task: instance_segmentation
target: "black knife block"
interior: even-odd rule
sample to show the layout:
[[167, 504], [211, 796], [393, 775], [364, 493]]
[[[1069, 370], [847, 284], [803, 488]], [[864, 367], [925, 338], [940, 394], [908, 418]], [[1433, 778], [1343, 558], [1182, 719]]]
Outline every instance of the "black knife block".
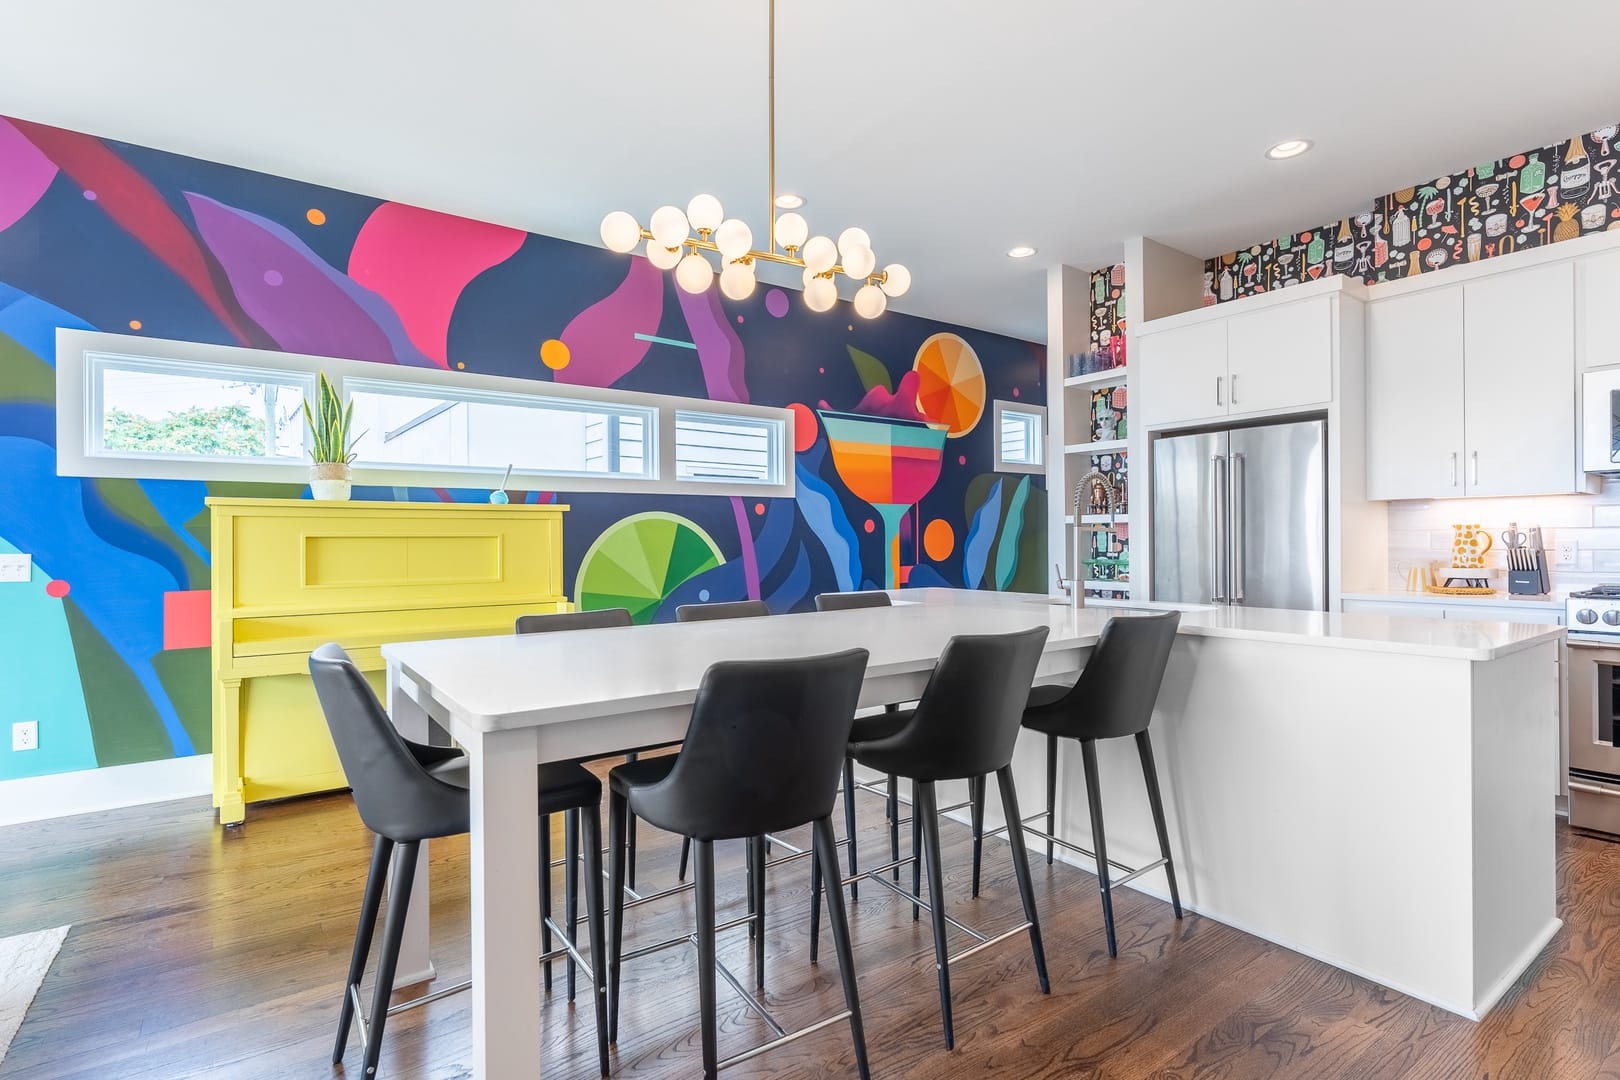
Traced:
[[1521, 595], [1543, 595], [1551, 591], [1544, 551], [1537, 551], [1534, 568], [1522, 570], [1510, 569], [1508, 573], [1509, 593]]

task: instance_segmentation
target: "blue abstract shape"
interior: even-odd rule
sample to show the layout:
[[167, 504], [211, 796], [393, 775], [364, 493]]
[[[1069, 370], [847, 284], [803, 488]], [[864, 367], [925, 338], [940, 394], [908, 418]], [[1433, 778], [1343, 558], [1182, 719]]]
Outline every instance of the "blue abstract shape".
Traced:
[[189, 522], [206, 510], [207, 487], [202, 482], [179, 480], [142, 480], [139, 486], [160, 516], [179, 538], [206, 564], [211, 562], [209, 549], [189, 530]]
[[796, 517], [792, 505], [780, 500], [771, 500], [768, 505], [759, 534], [754, 539], [757, 560], [762, 581], [785, 558], [792, 538]]
[[963, 545], [963, 565], [964, 583], [967, 588], [976, 589], [980, 587], [984, 579], [988, 556], [992, 547], [1000, 516], [1001, 482], [999, 477], [992, 485], [984, 502], [974, 514]]
[[8, 435], [36, 442], [52, 450], [54, 459], [55, 437], [55, 415], [53, 407], [36, 403], [0, 402], [0, 435]]
[[[925, 563], [920, 563], [911, 567], [908, 578], [903, 588], [953, 588], [952, 584], [932, 566]], [[882, 588], [882, 585], [871, 585], [870, 588]]]
[[668, 623], [675, 620], [676, 609], [681, 605], [708, 602], [727, 602], [748, 599], [746, 580], [741, 559], [737, 558], [696, 575], [675, 588], [660, 606], [652, 621]]
[[0, 332], [11, 338], [52, 366], [55, 364], [57, 328], [95, 330], [94, 326], [79, 317], [26, 292], [0, 282]]
[[108, 503], [95, 480], [84, 479], [79, 483], [85, 520], [91, 530], [107, 544], [144, 558], [162, 567], [172, 578], [171, 590], [187, 590], [192, 586], [183, 561], [166, 543], [146, 531], [138, 524], [122, 517], [114, 507]]
[[1024, 521], [1024, 511], [1030, 489], [1030, 479], [1026, 475], [1020, 482], [1011, 499], [1005, 518], [1006, 523], [997, 549], [996, 564], [997, 589], [1005, 592], [1009, 587], [1018, 566], [1018, 547]]
[[839, 591], [851, 591], [860, 579], [862, 568], [859, 549], [859, 538], [833, 488], [801, 463], [796, 462], [796, 503], [800, 513], [825, 550], [831, 562]]
[[810, 558], [801, 544], [797, 550], [793, 565], [787, 576], [771, 594], [764, 598], [769, 608], [774, 612], [783, 612], [796, 610], [807, 601], [811, 594], [812, 574]]

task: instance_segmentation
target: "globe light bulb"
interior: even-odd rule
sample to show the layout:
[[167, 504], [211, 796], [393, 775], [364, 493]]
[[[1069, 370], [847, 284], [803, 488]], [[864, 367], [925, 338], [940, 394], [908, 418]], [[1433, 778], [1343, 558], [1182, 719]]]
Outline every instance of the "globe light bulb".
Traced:
[[717, 229], [724, 217], [722, 206], [717, 198], [708, 194], [699, 194], [689, 202], [686, 213], [692, 228], [700, 231]]
[[754, 291], [756, 284], [754, 269], [750, 264], [733, 263], [725, 267], [719, 276], [720, 291], [729, 299], [739, 301], [747, 299]]
[[846, 249], [842, 249], [844, 274], [855, 279], [864, 279], [872, 273], [875, 267], [875, 255], [870, 248], [862, 247], [854, 247]]
[[695, 251], [680, 259], [675, 272], [676, 282], [682, 290], [691, 294], [700, 294], [706, 291], [712, 283], [714, 273], [711, 264], [704, 256]]
[[799, 248], [804, 244], [808, 234], [808, 225], [802, 216], [792, 211], [781, 215], [776, 219], [775, 230], [775, 241], [785, 248]]
[[651, 217], [649, 228], [655, 240], [665, 247], [670, 248], [678, 247], [689, 236], [689, 223], [685, 214], [676, 206], [666, 205], [655, 210]]
[[837, 248], [832, 240], [824, 236], [814, 236], [806, 241], [800, 253], [807, 268], [817, 274], [830, 270], [837, 263]]
[[872, 247], [870, 237], [864, 229], [857, 227], [848, 227], [838, 235], [837, 246], [846, 263], [852, 250], [860, 248], [868, 249]]
[[802, 283], [807, 290], [811, 284], [819, 275], [808, 267], [803, 270], [802, 277]]
[[660, 270], [671, 270], [680, 262], [682, 256], [680, 248], [668, 248], [658, 242], [655, 238], [647, 241], [646, 250], [646, 256], [649, 262], [656, 268]]
[[744, 222], [738, 219], [726, 219], [718, 226], [713, 240], [722, 256], [729, 261], [744, 257], [752, 247], [753, 239], [750, 227]]
[[887, 265], [883, 269], [886, 278], [880, 287], [884, 293], [893, 298], [897, 298], [905, 294], [911, 286], [912, 281], [910, 271], [903, 265], [896, 263]]
[[814, 312], [825, 312], [833, 308], [838, 298], [836, 287], [831, 279], [817, 277], [808, 282], [803, 294], [806, 305]]
[[600, 234], [605, 247], [616, 253], [625, 254], [632, 252], [640, 241], [640, 226], [632, 215], [624, 211], [615, 211], [606, 215], [601, 223]]
[[869, 284], [858, 289], [853, 300], [854, 311], [863, 318], [870, 319], [876, 318], [886, 310], [887, 298], [879, 287]]

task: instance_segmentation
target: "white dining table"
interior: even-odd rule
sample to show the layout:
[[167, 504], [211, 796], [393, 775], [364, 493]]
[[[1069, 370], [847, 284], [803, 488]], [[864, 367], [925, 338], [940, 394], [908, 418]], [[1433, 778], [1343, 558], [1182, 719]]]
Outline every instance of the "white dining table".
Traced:
[[[1051, 629], [1038, 680], [1076, 673], [1110, 613], [1082, 612], [1027, 595], [952, 594], [933, 590], [934, 602], [764, 618], [386, 644], [389, 713], [404, 736], [426, 742], [432, 721], [446, 729], [469, 755], [473, 1076], [487, 1080], [532, 1080], [543, 1073], [539, 1054], [541, 1021], [538, 812], [535, 764], [602, 757], [682, 739], [703, 673], [716, 661], [799, 657], [863, 646], [870, 654], [861, 700], [863, 707], [918, 697], [949, 638], [960, 634], [1013, 632], [1044, 625]], [[420, 859], [396, 983], [431, 980], [427, 858]]]

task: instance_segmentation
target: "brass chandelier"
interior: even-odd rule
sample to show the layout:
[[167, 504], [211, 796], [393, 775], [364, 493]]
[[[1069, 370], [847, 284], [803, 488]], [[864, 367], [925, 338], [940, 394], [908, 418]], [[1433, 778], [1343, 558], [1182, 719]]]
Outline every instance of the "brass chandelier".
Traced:
[[777, 199], [775, 169], [775, 0], [770, 0], [768, 68], [768, 242], [763, 250], [754, 248], [753, 230], [743, 220], [725, 217], [720, 201], [710, 193], [692, 197], [685, 210], [670, 204], [653, 211], [646, 229], [628, 211], [614, 211], [604, 216], [599, 233], [606, 248], [628, 255], [645, 239], [647, 259], [660, 270], [674, 270], [677, 285], [688, 293], [701, 294], [710, 287], [716, 274], [705, 252], [717, 254], [721, 269], [718, 275], [721, 293], [733, 300], [747, 299], [755, 289], [757, 260], [799, 267], [803, 270], [804, 304], [816, 313], [830, 310], [838, 300], [837, 275], [862, 282], [852, 298], [855, 313], [869, 319], [883, 314], [889, 298], [902, 296], [912, 284], [909, 270], [896, 262], [877, 270], [869, 234], [860, 227], [846, 228], [835, 240], [823, 235], [811, 236], [804, 217], [792, 211], [776, 216]]

